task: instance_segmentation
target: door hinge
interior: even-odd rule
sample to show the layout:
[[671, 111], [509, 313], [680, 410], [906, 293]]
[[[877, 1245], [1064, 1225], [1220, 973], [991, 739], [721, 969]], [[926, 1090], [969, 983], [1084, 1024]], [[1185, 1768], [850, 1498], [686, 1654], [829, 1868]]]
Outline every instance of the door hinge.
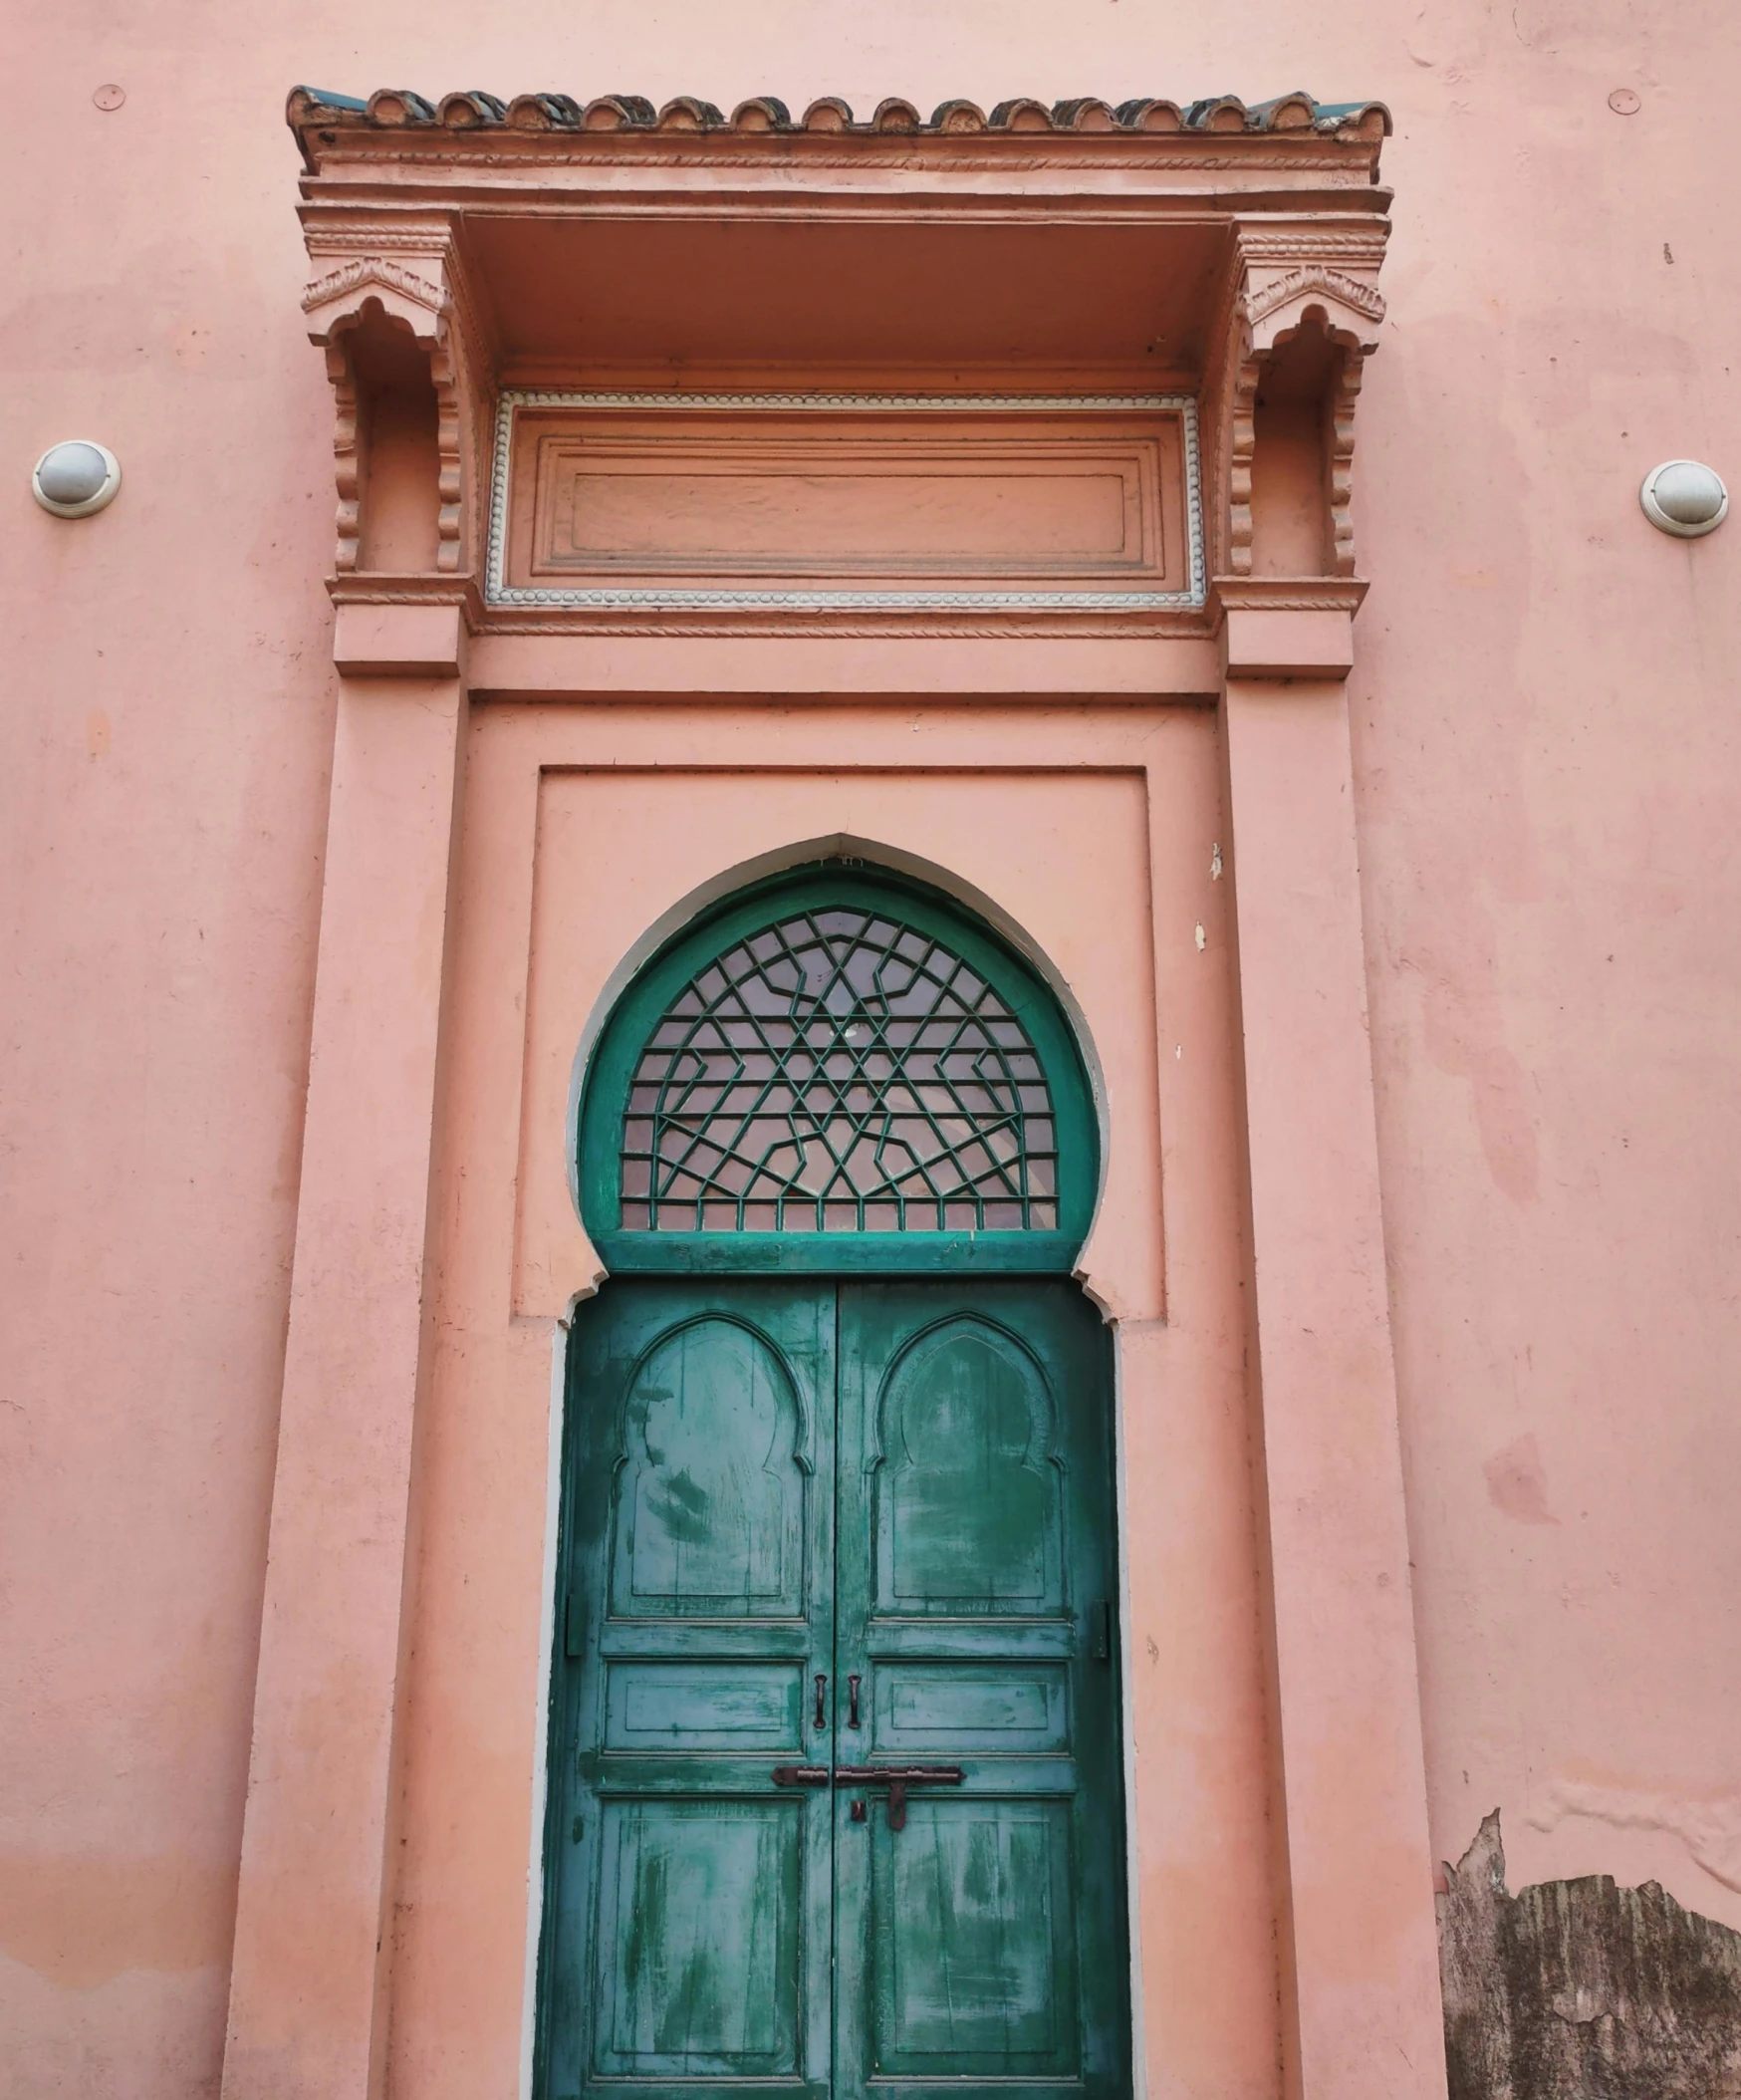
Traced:
[[1110, 1663], [1112, 1656], [1111, 1604], [1106, 1599], [1091, 1605], [1089, 1617], [1089, 1651], [1093, 1660]]
[[564, 1606], [564, 1653], [569, 1659], [581, 1658], [585, 1652], [585, 1623], [583, 1594], [576, 1585], [567, 1591]]

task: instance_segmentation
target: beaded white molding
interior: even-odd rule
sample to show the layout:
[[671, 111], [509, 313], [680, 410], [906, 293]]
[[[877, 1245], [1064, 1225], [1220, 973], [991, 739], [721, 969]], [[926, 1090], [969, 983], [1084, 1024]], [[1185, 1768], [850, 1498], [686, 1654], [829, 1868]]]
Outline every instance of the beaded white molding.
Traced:
[[[506, 390], [497, 397], [485, 591], [486, 606], [619, 610], [968, 611], [1147, 612], [1200, 609], [1206, 601], [1206, 578], [1196, 400], [1190, 395], [1024, 395], [869, 394], [813, 393], [711, 394], [641, 392]], [[1184, 592], [875, 590], [512, 587], [505, 580], [508, 500], [515, 416], [521, 407], [775, 409], [789, 411], [1034, 411], [1111, 410], [1176, 414], [1181, 418], [1190, 582]]]

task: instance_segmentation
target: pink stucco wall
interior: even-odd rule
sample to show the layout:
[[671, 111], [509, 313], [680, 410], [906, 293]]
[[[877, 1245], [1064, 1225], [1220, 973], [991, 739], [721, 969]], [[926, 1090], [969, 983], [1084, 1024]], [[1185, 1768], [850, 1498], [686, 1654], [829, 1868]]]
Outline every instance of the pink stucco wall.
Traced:
[[[1356, 496], [1366, 574], [1354, 689], [1367, 953], [1434, 1845], [1457, 1854], [1487, 1808], [1503, 1808], [1512, 1882], [1589, 1871], [1661, 1881], [1689, 1907], [1741, 1925], [1737, 1465], [1738, 1029], [1735, 677], [1741, 526], [1686, 546], [1646, 526], [1634, 490], [1650, 463], [1686, 453], [1741, 475], [1741, 410], [1731, 369], [1741, 310], [1724, 96], [1738, 74], [1730, 11], [1707, 0], [1468, 0], [1204, 11], [1138, 0], [878, 7], [560, 7], [214, 9], [183, 3], [142, 12], [39, 7], [15, 30], [0, 430], [8, 564], [4, 1123], [0, 1807], [0, 2058], [16, 2091], [159, 2100], [217, 2085], [295, 1213], [332, 728], [330, 394], [302, 328], [288, 85], [460, 87], [851, 99], [1283, 92], [1385, 99], [1398, 120], [1383, 167], [1397, 191], [1383, 343], [1363, 393]], [[28, 467], [48, 441], [88, 433], [119, 452], [126, 482], [111, 511], [68, 526], [31, 503]], [[113, 115], [90, 101], [106, 80], [128, 95]]]

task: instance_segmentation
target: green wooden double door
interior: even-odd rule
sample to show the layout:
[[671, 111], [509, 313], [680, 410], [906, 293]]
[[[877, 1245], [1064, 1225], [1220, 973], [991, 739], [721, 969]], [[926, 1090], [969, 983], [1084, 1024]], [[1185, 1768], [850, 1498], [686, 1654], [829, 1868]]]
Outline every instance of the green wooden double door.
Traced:
[[670, 1279], [614, 1281], [580, 1316], [572, 1342], [552, 1728], [540, 2045], [543, 2100], [609, 2093], [854, 2096], [889, 2084], [912, 2098], [1130, 2091], [1109, 1347], [1094, 1312], [1064, 1280]]

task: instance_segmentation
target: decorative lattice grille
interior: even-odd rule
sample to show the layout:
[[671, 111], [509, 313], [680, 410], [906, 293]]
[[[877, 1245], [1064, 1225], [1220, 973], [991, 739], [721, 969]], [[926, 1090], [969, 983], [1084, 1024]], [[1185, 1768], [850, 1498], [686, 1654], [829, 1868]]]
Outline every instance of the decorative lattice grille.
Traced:
[[793, 915], [734, 944], [695, 976], [657, 1022], [633, 1072], [622, 1130], [621, 1194], [623, 1226], [643, 1229], [817, 1231], [1055, 1229], [1058, 1221], [1058, 1154], [1052, 1098], [1039, 1058], [1022, 1023], [982, 976], [926, 931], [863, 910], [828, 909]]

